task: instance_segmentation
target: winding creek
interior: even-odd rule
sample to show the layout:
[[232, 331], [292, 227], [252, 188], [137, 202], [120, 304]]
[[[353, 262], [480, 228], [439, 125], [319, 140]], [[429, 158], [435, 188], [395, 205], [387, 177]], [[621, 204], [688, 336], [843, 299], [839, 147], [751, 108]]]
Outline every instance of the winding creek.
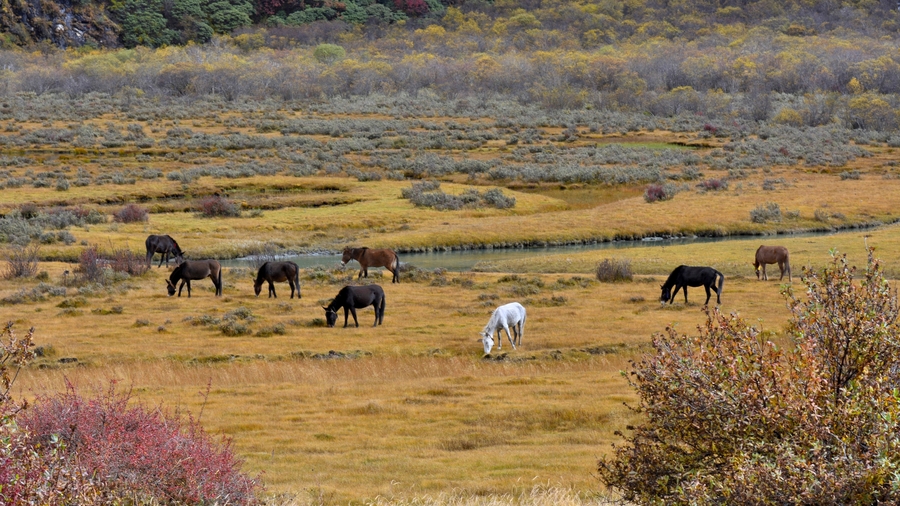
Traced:
[[[729, 241], [743, 241], [755, 243], [750, 248], [754, 248], [762, 237], [775, 237], [777, 236], [730, 236], [713, 238], [707, 237], [656, 238], [632, 241], [616, 241], [587, 244], [528, 248], [501, 248], [458, 250], [418, 253], [400, 253], [401, 263], [410, 264], [423, 269], [432, 269], [441, 268], [456, 272], [473, 270], [480, 263], [507, 261], [532, 257], [536, 255], [549, 255], [598, 250], [622, 250]], [[301, 268], [308, 268], [317, 266], [334, 267], [340, 264], [341, 254], [304, 254], [281, 257], [277, 259], [293, 261]], [[853, 230], [843, 230], [790, 234], [779, 234], [777, 237], [788, 237], [792, 238], [824, 236], [855, 231]], [[228, 267], [254, 267], [257, 263], [252, 257], [221, 261], [222, 265]], [[870, 229], [879, 229], [890, 225], [881, 225]]]

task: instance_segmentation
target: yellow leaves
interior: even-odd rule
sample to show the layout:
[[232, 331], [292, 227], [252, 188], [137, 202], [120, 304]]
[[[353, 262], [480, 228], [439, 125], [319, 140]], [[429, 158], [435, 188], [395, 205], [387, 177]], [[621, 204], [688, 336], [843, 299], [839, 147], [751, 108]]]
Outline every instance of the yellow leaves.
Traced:
[[798, 127], [803, 125], [803, 117], [799, 112], [791, 108], [785, 107], [778, 112], [772, 120], [778, 123]]
[[443, 27], [436, 25], [430, 25], [424, 29], [419, 29], [415, 30], [414, 34], [418, 37], [424, 38], [429, 40], [429, 42], [438, 42], [446, 36], [446, 31]]
[[847, 87], [851, 94], [857, 95], [862, 93], [864, 90], [863, 86], [859, 82], [856, 77], [853, 77], [848, 84]]

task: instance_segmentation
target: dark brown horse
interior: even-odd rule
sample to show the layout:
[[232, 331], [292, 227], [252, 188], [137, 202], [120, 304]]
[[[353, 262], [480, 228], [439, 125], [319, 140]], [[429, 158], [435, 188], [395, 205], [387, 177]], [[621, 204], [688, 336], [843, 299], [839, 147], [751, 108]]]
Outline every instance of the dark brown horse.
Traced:
[[266, 262], [260, 268], [256, 279], [254, 283], [254, 288], [257, 298], [260, 294], [263, 281], [268, 282], [269, 292], [269, 298], [276, 297], [274, 282], [288, 282], [291, 289], [291, 294], [290, 299], [294, 297], [295, 288], [296, 288], [297, 298], [301, 298], [299, 278], [299, 268], [295, 262], [284, 261], [286, 262]]
[[792, 280], [789, 253], [786, 247], [780, 246], [760, 246], [756, 252], [755, 256], [755, 260], [753, 264], [756, 272], [757, 278], [763, 280], [768, 280], [766, 272], [766, 264], [778, 264], [781, 274], [779, 280], [782, 280], [786, 271], [791, 282]]
[[160, 268], [164, 259], [168, 266], [170, 253], [175, 259], [177, 264], [183, 262], [183, 252], [175, 240], [168, 235], [149, 235], [145, 241], [146, 251], [146, 260], [149, 268], [151, 266], [153, 254], [157, 253], [161, 254], [160, 262], [158, 266]]
[[393, 273], [392, 282], [399, 283], [399, 258], [393, 250], [389, 249], [371, 249], [366, 247], [358, 248], [348, 248], [343, 251], [341, 265], [345, 265], [351, 260], [355, 260], [359, 262], [362, 267], [357, 278], [368, 277], [367, 271], [368, 267], [384, 267]]
[[187, 284], [188, 292], [188, 297], [191, 297], [191, 286], [190, 281], [202, 279], [208, 277], [213, 281], [216, 289], [216, 296], [222, 296], [222, 270], [218, 261], [214, 260], [200, 260], [192, 261], [188, 260], [180, 264], [175, 268], [167, 281], [167, 290], [169, 296], [173, 296], [176, 292], [176, 285], [180, 279], [181, 284], [178, 288], [178, 295], [180, 298], [183, 287]]
[[383, 289], [378, 285], [366, 285], [362, 286], [344, 286], [328, 306], [322, 306], [326, 314], [326, 322], [328, 327], [334, 327], [338, 316], [337, 309], [344, 308], [345, 322], [344, 328], [348, 326], [348, 313], [352, 314], [356, 327], [359, 327], [356, 312], [356, 308], [363, 308], [372, 305], [375, 310], [375, 322], [373, 326], [380, 325], [383, 321], [386, 300]]

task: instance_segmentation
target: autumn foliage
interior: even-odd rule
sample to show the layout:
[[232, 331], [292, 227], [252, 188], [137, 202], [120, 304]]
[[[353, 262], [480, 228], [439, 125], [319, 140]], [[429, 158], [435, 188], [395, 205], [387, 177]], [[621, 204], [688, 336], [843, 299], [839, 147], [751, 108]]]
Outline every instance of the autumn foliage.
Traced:
[[896, 502], [900, 496], [900, 477], [895, 473], [900, 461], [900, 399], [897, 388], [900, 374], [895, 365], [899, 352], [897, 294], [888, 284], [870, 250], [868, 264], [859, 281], [845, 256], [834, 256], [832, 264], [820, 272], [804, 269], [805, 294], [801, 297], [788, 288], [785, 292], [792, 314], [789, 346], [779, 346], [735, 315], [722, 315], [716, 310], [707, 310], [707, 322], [696, 335], [680, 335], [673, 327], [653, 339], [654, 353], [633, 364], [629, 382], [637, 389], [645, 421], [632, 429], [610, 458], [599, 461], [600, 480], [623, 494], [625, 499], [641, 503], [678, 504], [847, 504]]
[[132, 405], [128, 393], [117, 393], [114, 384], [105, 392], [91, 398], [80, 395], [71, 384], [63, 394], [39, 397], [32, 406], [13, 402], [8, 394], [19, 369], [33, 357], [33, 328], [21, 339], [12, 331], [12, 324], [7, 324], [0, 334], [0, 486], [0, 503], [56, 505], [75, 504], [220, 504], [243, 505], [257, 504], [258, 481], [240, 472], [242, 461], [233, 454], [230, 439], [217, 440], [205, 432], [196, 418], [167, 412], [163, 409]]

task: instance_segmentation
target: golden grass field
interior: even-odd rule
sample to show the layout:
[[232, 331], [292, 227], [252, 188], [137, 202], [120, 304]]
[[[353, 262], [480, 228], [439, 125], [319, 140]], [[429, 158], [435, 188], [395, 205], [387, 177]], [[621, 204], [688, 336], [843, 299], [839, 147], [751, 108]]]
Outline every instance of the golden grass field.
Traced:
[[[843, 180], [832, 170], [774, 167], [720, 193], [683, 192], [667, 202], [645, 203], [641, 188], [580, 185], [518, 185], [503, 192], [518, 199], [515, 208], [444, 211], [417, 208], [399, 196], [405, 181], [362, 182], [343, 176], [258, 176], [227, 181], [204, 177], [188, 185], [163, 179], [120, 185], [77, 187], [63, 193], [50, 188], [0, 189], [1, 206], [7, 211], [28, 202], [42, 205], [79, 204], [111, 212], [127, 202], [141, 202], [153, 211], [146, 224], [109, 223], [71, 229], [78, 243], [42, 245], [40, 269], [54, 286], [71, 282], [66, 295], [33, 302], [0, 305], [0, 319], [12, 321], [20, 334], [34, 326], [36, 343], [45, 352], [16, 380], [15, 396], [28, 398], [64, 389], [69, 380], [85, 394], [115, 382], [138, 402], [192, 413], [210, 431], [231, 437], [248, 473], [260, 473], [270, 500], [301, 504], [418, 501], [437, 504], [525, 502], [551, 504], [603, 502], [603, 489], [593, 473], [597, 462], [620, 438], [613, 433], [640, 419], [623, 404], [637, 401], [622, 372], [647, 349], [652, 335], [671, 325], [688, 334], [704, 320], [702, 289], [691, 289], [687, 306], [680, 293], [672, 306], [659, 306], [659, 285], [678, 264], [711, 265], [726, 275], [721, 311], [734, 312], [780, 339], [789, 318], [776, 266], [769, 266], [770, 282], [757, 281], [750, 263], [758, 244], [783, 244], [791, 250], [795, 288], [800, 285], [802, 266], [823, 267], [833, 248], [863, 266], [868, 243], [893, 277], [900, 271], [900, 229], [893, 225], [862, 229], [852, 227], [900, 219], [900, 182], [885, 164], [896, 156], [888, 147], [848, 167], [863, 174], [858, 180]], [[193, 297], [168, 297], [164, 288], [169, 269], [153, 267], [146, 275], [84, 293], [64, 273], [87, 243], [108, 251], [125, 247], [143, 255], [143, 240], [151, 233], [172, 233], [191, 258], [235, 258], [269, 244], [288, 251], [338, 250], [347, 245], [388, 246], [409, 250], [610, 240], [659, 234], [700, 235], [762, 234], [729, 241], [535, 256], [526, 260], [479, 265], [475, 272], [431, 273], [393, 285], [377, 268], [374, 277], [388, 294], [384, 325], [373, 329], [372, 309], [360, 310], [360, 328], [324, 328], [322, 308], [357, 271], [354, 262], [332, 282], [303, 279], [302, 299], [287, 299], [288, 285], [280, 283], [278, 300], [253, 296], [251, 270], [225, 268], [223, 298], [214, 297], [210, 280], [194, 281]], [[476, 338], [496, 305], [516, 299], [528, 308], [528, 319], [521, 348], [513, 351], [507, 342], [486, 359]], [[191, 212], [191, 197], [221, 191], [258, 213], [237, 218], [204, 219]], [[627, 259], [637, 275], [632, 283], [598, 283], [592, 272], [603, 258]], [[252, 335], [227, 336], [213, 326], [195, 324], [236, 313], [252, 315]], [[778, 224], [754, 224], [748, 218], [751, 209], [771, 200], [795, 214]], [[101, 152], [55, 156], [48, 150], [35, 158], [41, 163], [83, 163], [92, 173], [106, 169], [88, 161], [114, 154]], [[0, 298], [37, 286], [36, 279], [11, 279], [0, 285]], [[683, 134], [636, 132], [629, 141], [692, 141]], [[443, 182], [444, 191], [455, 192], [490, 182], [459, 177]], [[761, 235], [835, 227], [830, 235]], [[505, 147], [491, 144], [479, 152], [453, 156], [497, 156]], [[783, 178], [785, 183], [773, 190], [762, 189], [764, 178]], [[823, 208], [833, 217], [824, 223], [813, 215]], [[180, 167], [176, 162], [159, 162], [164, 171]], [[285, 332], [259, 335], [280, 325]]]

